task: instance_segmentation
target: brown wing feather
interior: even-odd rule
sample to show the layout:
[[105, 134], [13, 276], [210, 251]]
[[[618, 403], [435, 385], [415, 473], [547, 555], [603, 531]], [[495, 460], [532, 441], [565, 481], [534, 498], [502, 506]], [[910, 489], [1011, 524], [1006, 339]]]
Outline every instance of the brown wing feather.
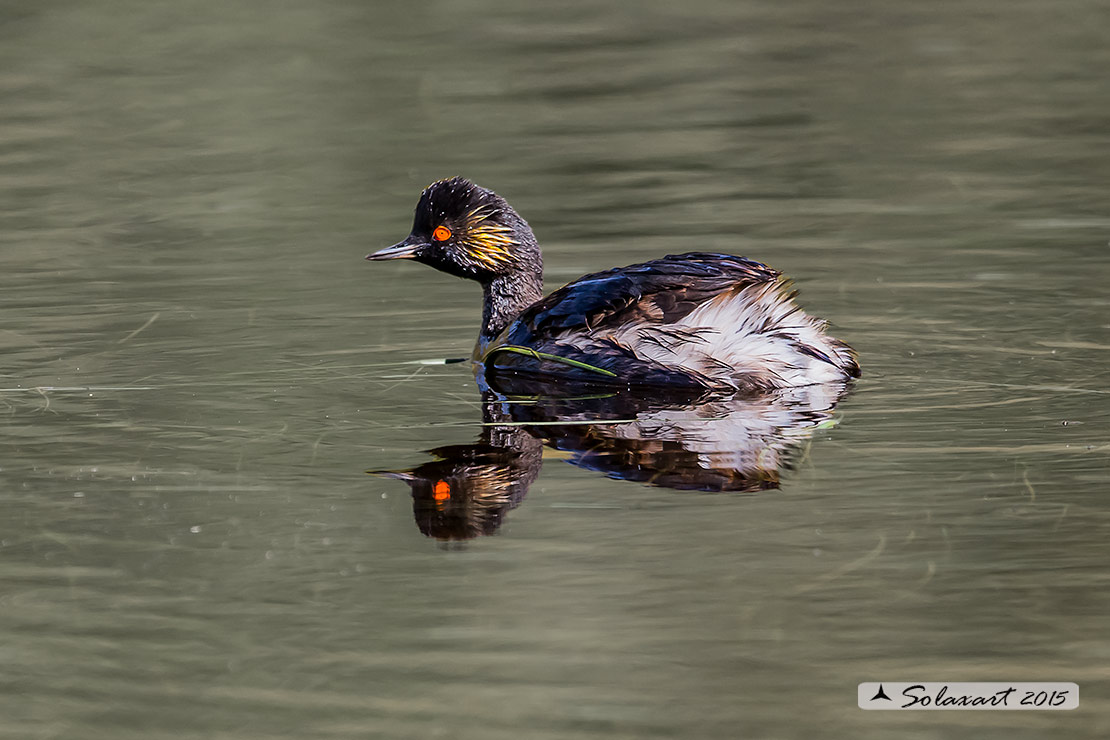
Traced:
[[726, 290], [736, 290], [754, 284], [774, 281], [780, 273], [757, 262], [729, 255], [702, 253], [669, 256], [648, 262], [588, 275], [557, 290], [528, 309], [506, 329], [498, 343], [532, 346], [570, 331], [581, 329], [591, 332], [637, 323], [645, 325], [674, 323], [690, 313], [703, 303]]
[[633, 326], [660, 330], [657, 341], [679, 343], [700, 340], [688, 330], [681, 336], [668, 334], [667, 328], [719, 294], [777, 280], [779, 273], [757, 262], [729, 255], [689, 253], [592, 274], [564, 286], [526, 310], [491, 346], [514, 345], [603, 368], [616, 374], [609, 377], [549, 361], [541, 362], [519, 354], [495, 353], [494, 368], [546, 377], [594, 383], [679, 388], [709, 388], [714, 383], [699, 369], [648, 359], [614, 335]]

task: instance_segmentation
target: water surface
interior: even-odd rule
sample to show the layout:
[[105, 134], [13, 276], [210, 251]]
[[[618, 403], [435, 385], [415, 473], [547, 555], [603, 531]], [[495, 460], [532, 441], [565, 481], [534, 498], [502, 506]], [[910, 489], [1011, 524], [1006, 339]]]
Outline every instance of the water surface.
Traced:
[[[527, 6], [506, 2], [225, 4], [198, 0], [179, 3], [43, 1], [0, 10], [0, 505], [0, 737], [421, 738], [1102, 737], [1110, 730], [1106, 560], [1110, 339], [1107, 177], [1110, 173], [1109, 19], [1101, 2], [776, 4], [768, 2], [646, 3], [634, 11], [582, 2]], [[544, 247], [550, 289], [586, 272], [689, 249], [731, 251], [765, 261], [795, 277], [802, 303], [860, 351], [865, 376], [837, 409], [837, 425], [814, 431], [775, 491], [709, 494], [644, 486], [573, 466], [548, 447], [539, 475], [493, 535], [444, 549], [418, 529], [408, 486], [364, 471], [421, 466], [430, 448], [472, 444], [482, 435], [480, 396], [465, 365], [420, 365], [420, 360], [468, 355], [480, 315], [478, 289], [419, 265], [362, 263], [363, 255], [405, 236], [420, 187], [461, 173], [504, 194], [532, 224]], [[857, 682], [877, 680], [1077, 681], [1082, 705], [1072, 713], [864, 713], [854, 706]]]

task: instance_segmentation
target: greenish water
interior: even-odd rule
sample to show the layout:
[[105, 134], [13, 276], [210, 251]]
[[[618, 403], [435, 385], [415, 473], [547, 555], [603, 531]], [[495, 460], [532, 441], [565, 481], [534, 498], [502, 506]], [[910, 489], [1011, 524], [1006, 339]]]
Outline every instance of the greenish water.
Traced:
[[[1095, 0], [1001, 3], [648, 2], [636, 7], [496, 2], [230, 4], [195, 2], [11, 3], [0, 11], [0, 738], [19, 738], [888, 738], [1102, 738], [1110, 732], [1107, 538], [1110, 435], [1110, 89], [1107, 9]], [[696, 494], [608, 479], [547, 448], [539, 475], [494, 535], [443, 548], [418, 529], [408, 486], [364, 471], [418, 467], [429, 448], [473, 443], [483, 432], [480, 398], [466, 365], [418, 365], [420, 360], [468, 355], [480, 316], [478, 289], [418, 265], [366, 264], [361, 257], [406, 235], [417, 194], [432, 179], [462, 173], [504, 194], [532, 224], [544, 247], [550, 289], [589, 271], [691, 249], [735, 251], [793, 275], [803, 304], [860, 351], [865, 375], [835, 412], [839, 424], [812, 432], [776, 491]], [[856, 683], [878, 680], [1077, 681], [1081, 709], [1065, 713], [873, 713], [855, 707]]]

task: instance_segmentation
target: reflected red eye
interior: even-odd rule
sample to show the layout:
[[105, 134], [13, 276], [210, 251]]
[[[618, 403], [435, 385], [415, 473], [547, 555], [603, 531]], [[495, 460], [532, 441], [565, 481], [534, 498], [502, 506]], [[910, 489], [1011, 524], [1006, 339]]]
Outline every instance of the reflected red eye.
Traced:
[[451, 495], [450, 486], [448, 482], [444, 480], [439, 480], [434, 484], [433, 491], [433, 497], [435, 501], [440, 502], [450, 499]]
[[451, 230], [444, 226], [440, 225], [435, 228], [432, 234], [432, 238], [436, 241], [444, 241], [448, 239], [452, 236]]

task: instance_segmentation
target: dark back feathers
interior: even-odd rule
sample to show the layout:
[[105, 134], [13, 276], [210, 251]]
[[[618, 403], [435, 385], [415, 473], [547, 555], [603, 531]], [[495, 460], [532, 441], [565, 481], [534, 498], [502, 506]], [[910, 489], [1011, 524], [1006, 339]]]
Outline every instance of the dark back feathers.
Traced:
[[633, 321], [646, 324], [673, 323], [680, 320], [706, 301], [726, 290], [738, 290], [750, 285], [774, 281], [780, 273], [762, 264], [737, 256], [707, 253], [687, 253], [588, 275], [557, 290], [529, 308], [509, 326], [503, 342], [510, 344], [530, 346], [569, 330], [584, 329], [588, 331], [626, 326]]

